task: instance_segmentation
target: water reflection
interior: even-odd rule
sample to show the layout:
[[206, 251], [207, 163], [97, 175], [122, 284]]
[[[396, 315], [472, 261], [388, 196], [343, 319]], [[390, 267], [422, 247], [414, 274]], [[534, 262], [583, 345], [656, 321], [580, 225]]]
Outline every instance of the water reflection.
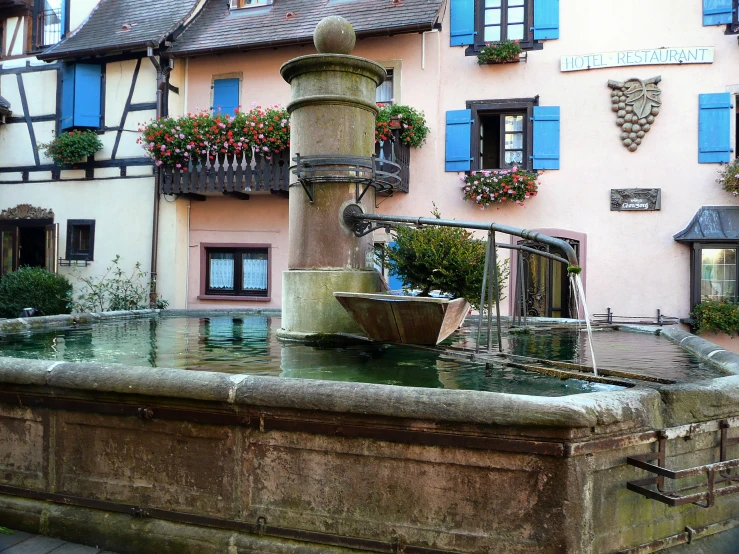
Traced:
[[[281, 320], [276, 317], [221, 314], [208, 317], [157, 317], [105, 322], [100, 324], [0, 337], [0, 355], [66, 361], [92, 361], [154, 367], [166, 367], [308, 379], [317, 379], [398, 385], [417, 387], [462, 389], [555, 396], [612, 388], [576, 380], [562, 380], [509, 367], [501, 360], [492, 362], [487, 366], [448, 354], [388, 345], [369, 345], [329, 349], [280, 342], [274, 337]], [[595, 332], [594, 343], [596, 354], [602, 366], [686, 380], [724, 375], [670, 342], [657, 336], [618, 332]], [[589, 363], [589, 346], [585, 334], [575, 329], [549, 330], [520, 335], [504, 334], [504, 351], [522, 356]], [[474, 349], [472, 328], [466, 328], [443, 343], [458, 349]]]

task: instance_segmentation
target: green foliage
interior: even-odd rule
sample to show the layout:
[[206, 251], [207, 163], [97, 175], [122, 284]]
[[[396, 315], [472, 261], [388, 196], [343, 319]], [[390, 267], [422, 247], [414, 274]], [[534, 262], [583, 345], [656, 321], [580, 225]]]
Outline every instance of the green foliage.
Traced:
[[88, 130], [75, 130], [73, 131], [60, 133], [54, 140], [47, 144], [39, 144], [46, 156], [54, 160], [55, 164], [65, 167], [72, 166], [80, 162], [86, 157], [92, 156], [104, 146], [98, 136], [94, 131]]
[[739, 158], [726, 165], [723, 165], [719, 171], [719, 179], [717, 179], [717, 183], [721, 184], [724, 190], [731, 193], [735, 196], [739, 195]]
[[[398, 227], [395, 231], [394, 246], [384, 248], [384, 253], [390, 269], [390, 273], [401, 279], [407, 287], [421, 289], [421, 296], [428, 296], [431, 291], [437, 290], [455, 297], [463, 297], [475, 307], [479, 307], [485, 262], [486, 241], [475, 239], [472, 233], [462, 228], [428, 226], [418, 229], [407, 227]], [[503, 299], [502, 293], [509, 274], [507, 258], [504, 262], [498, 262], [499, 285], [497, 293]], [[434, 205], [433, 215], [440, 220], [440, 214]]]
[[[141, 265], [138, 261], [128, 275], [119, 267], [120, 256], [116, 255], [102, 276], [84, 276], [76, 273], [76, 277], [82, 284], [79, 295], [74, 303], [75, 310], [79, 312], [95, 312], [145, 309], [149, 309], [149, 295], [150, 283], [146, 278], [147, 273], [141, 269]], [[157, 299], [156, 308], [165, 308], [168, 304], [167, 300]]]
[[420, 112], [409, 106], [392, 104], [388, 106], [381, 107], [376, 119], [376, 124], [375, 141], [382, 140], [392, 139], [390, 120], [394, 118], [399, 120], [401, 132], [400, 131], [399, 139], [402, 143], [415, 148], [419, 147], [423, 145], [429, 132], [429, 128], [427, 127], [424, 112]]
[[504, 41], [487, 43], [480, 50], [478, 54], [478, 64], [504, 63], [512, 61], [523, 52], [517, 40], [506, 40]]
[[694, 309], [691, 315], [696, 319], [697, 334], [704, 332], [721, 333], [725, 333], [733, 337], [739, 333], [739, 307], [736, 303], [725, 300], [721, 300], [703, 299]]
[[71, 312], [72, 293], [73, 287], [67, 278], [39, 267], [22, 267], [15, 271], [5, 274], [0, 281], [0, 317], [15, 318], [19, 316], [23, 309], [31, 307], [36, 309], [39, 315], [48, 315], [67, 314]]
[[581, 267], [572, 265], [568, 265], [567, 267], [567, 271], [568, 275], [577, 275], [581, 273], [582, 269]]
[[0, 526], [0, 534], [13, 534], [15, 531], [9, 529], [4, 527]]

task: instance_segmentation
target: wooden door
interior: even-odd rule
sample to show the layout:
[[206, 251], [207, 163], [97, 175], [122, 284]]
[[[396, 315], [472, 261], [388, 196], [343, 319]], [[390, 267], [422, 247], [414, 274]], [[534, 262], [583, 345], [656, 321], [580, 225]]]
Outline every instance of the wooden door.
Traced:
[[0, 226], [0, 276], [17, 269], [18, 259], [19, 231], [17, 226]]

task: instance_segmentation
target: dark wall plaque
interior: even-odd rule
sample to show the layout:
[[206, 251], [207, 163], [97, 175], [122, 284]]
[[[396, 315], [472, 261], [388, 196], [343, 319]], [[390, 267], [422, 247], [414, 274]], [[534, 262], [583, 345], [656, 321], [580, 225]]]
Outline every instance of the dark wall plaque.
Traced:
[[611, 211], [655, 211], [661, 209], [661, 189], [636, 189], [611, 189]]

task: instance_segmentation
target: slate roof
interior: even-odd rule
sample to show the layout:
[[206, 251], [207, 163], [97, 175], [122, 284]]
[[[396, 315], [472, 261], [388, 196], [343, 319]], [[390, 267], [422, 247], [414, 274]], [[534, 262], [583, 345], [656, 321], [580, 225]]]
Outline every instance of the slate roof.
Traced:
[[716, 242], [735, 241], [739, 240], [739, 206], [703, 206], [698, 211], [686, 228], [674, 236], [674, 240], [681, 242]]
[[9, 102], [4, 98], [0, 95], [0, 115], [10, 115], [11, 113], [11, 106]]
[[359, 37], [396, 34], [431, 30], [441, 16], [440, 12], [446, 0], [274, 0], [274, 5], [229, 10], [225, 0], [208, 0], [204, 8], [180, 36], [169, 52], [172, 56], [200, 55], [218, 52], [239, 51], [304, 43], [312, 43], [313, 30], [319, 21], [328, 15], [340, 15], [350, 21]]
[[[94, 55], [98, 56], [113, 54], [117, 52], [143, 50], [150, 46], [155, 48], [169, 35], [178, 29], [196, 7], [198, 0], [101, 0], [81, 27], [68, 37], [39, 55], [39, 59], [48, 60], [64, 59]], [[221, 4], [225, 6], [225, 0], [221, 0]]]

